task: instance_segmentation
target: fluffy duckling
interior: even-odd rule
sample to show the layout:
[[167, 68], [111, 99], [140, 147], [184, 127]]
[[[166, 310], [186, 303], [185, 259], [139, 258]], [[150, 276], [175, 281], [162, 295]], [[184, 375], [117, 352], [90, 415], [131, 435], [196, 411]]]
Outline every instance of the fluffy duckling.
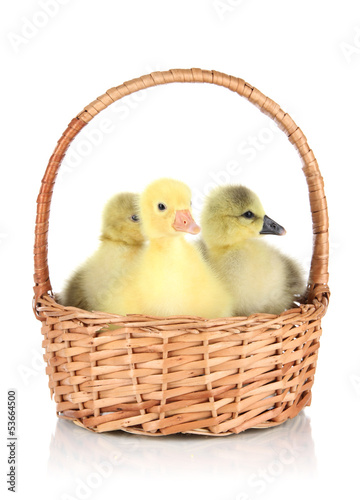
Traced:
[[261, 312], [266, 313], [279, 314], [286, 309], [291, 308], [295, 300], [305, 292], [305, 282], [302, 271], [296, 262], [265, 242], [260, 237], [267, 234], [282, 235], [286, 232], [283, 227], [265, 215], [265, 212], [257, 195], [246, 187], [239, 185], [220, 186], [213, 190], [206, 200], [201, 219], [203, 240], [198, 243], [200, 249], [231, 292], [234, 299], [234, 311], [236, 316], [245, 316]]
[[149, 245], [143, 249], [141, 257], [126, 283], [119, 283], [114, 286], [102, 305], [102, 310], [119, 314], [138, 313], [159, 316], [182, 315], [192, 315], [210, 318], [229, 316], [232, 312], [231, 297], [224, 286], [205, 261], [197, 249], [185, 239], [184, 233], [196, 234], [200, 231], [191, 214], [191, 192], [187, 185], [179, 181], [165, 178], [155, 181], [148, 186], [140, 198], [140, 215], [143, 233], [149, 241]]
[[100, 238], [101, 242], [97, 250], [72, 276], [67, 283], [65, 288], [59, 297], [60, 303], [66, 306], [73, 306], [88, 310], [99, 310], [99, 305], [105, 300], [108, 289], [115, 282], [121, 282], [134, 263], [141, 250], [144, 240], [140, 227], [138, 212], [138, 195], [131, 193], [119, 193], [112, 197], [104, 207], [102, 218], [102, 229]]

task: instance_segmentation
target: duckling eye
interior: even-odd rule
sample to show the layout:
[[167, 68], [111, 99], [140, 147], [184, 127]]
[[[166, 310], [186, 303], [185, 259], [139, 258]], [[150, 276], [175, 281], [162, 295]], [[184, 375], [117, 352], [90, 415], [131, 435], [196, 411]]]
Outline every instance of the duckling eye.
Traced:
[[160, 203], [158, 204], [158, 208], [161, 212], [162, 211], [166, 210], [166, 205], [162, 203]]
[[139, 217], [138, 216], [134, 214], [134, 215], [131, 216], [131, 220], [135, 222], [138, 222], [139, 221]]
[[254, 213], [250, 211], [248, 211], [244, 213], [243, 212], [242, 217], [246, 217], [244, 218], [250, 219], [254, 217]]

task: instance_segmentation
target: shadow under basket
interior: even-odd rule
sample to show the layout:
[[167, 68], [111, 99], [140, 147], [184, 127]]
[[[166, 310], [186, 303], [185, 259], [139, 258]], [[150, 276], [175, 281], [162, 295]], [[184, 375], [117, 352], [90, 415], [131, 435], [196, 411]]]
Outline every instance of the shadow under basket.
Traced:
[[[143, 76], [111, 89], [94, 101], [72, 120], [60, 139], [48, 164], [37, 201], [37, 214], [35, 236], [35, 295], [33, 304], [35, 315], [42, 323], [43, 344], [51, 394], [55, 400], [58, 417], [72, 420], [79, 425], [97, 432], [117, 430], [149, 435], [165, 435], [179, 433], [222, 435], [237, 433], [252, 427], [272, 427], [294, 417], [310, 402], [321, 333], [321, 320], [326, 312], [330, 295], [328, 285], [328, 216], [323, 181], [314, 155], [302, 131], [280, 106], [243, 80], [220, 72], [195, 69], [177, 69]], [[121, 316], [102, 312], [90, 312], [73, 307], [65, 307], [57, 303], [51, 290], [47, 260], [48, 228], [51, 198], [56, 175], [69, 144], [85, 125], [102, 110], [124, 96], [149, 87], [173, 82], [211, 83], [225, 87], [247, 99], [275, 121], [288, 137], [300, 155], [308, 186], [313, 225], [314, 242], [307, 296], [300, 305], [279, 315], [255, 314], [249, 317], [235, 317], [215, 319], [181, 316], [163, 318], [138, 315]]]

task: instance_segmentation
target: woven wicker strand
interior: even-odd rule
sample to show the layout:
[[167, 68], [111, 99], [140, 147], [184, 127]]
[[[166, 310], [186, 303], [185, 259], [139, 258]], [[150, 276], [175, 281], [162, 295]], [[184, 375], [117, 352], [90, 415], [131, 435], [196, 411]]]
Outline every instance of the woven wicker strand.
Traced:
[[[58, 417], [72, 420], [79, 425], [97, 432], [119, 430], [148, 435], [165, 435], [179, 432], [210, 435], [225, 435], [239, 432], [252, 427], [268, 427], [277, 425], [297, 415], [303, 407], [310, 404], [321, 333], [321, 320], [327, 309], [329, 297], [328, 278], [328, 215], [323, 181], [314, 155], [302, 131], [278, 104], [241, 79], [218, 72], [196, 69], [178, 70], [155, 72], [130, 81], [111, 89], [91, 103], [72, 120], [58, 142], [44, 175], [37, 203], [34, 256], [35, 265], [34, 312], [42, 324], [43, 344], [51, 394], [55, 400]], [[139, 90], [172, 82], [211, 83], [225, 87], [244, 97], [273, 119], [285, 133], [300, 155], [308, 186], [313, 225], [314, 241], [307, 298], [300, 306], [277, 315], [259, 313], [246, 318], [224, 318], [208, 320], [184, 316], [162, 318], [139, 315], [120, 316], [103, 312], [91, 312], [57, 304], [52, 293], [47, 262], [48, 229], [51, 199], [56, 176], [67, 149], [74, 138], [87, 123], [102, 110], [123, 97]], [[107, 329], [109, 324], [118, 329]]]

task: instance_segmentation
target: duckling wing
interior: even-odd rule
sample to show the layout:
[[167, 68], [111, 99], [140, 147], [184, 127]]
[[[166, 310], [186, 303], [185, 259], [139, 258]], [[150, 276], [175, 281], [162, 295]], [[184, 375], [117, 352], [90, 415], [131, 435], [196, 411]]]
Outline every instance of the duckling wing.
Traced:
[[285, 255], [281, 255], [283, 263], [285, 270], [286, 288], [290, 297], [292, 298], [292, 300], [300, 299], [304, 296], [306, 287], [305, 273], [299, 264], [293, 259]]
[[89, 309], [89, 305], [86, 296], [84, 285], [84, 270], [82, 267], [75, 271], [74, 273], [68, 281], [63, 291], [59, 295], [59, 301], [62, 305], [67, 306], [71, 306], [76, 307], [87, 310]]
[[209, 259], [209, 253], [206, 245], [202, 239], [199, 239], [194, 242], [194, 246], [198, 251], [202, 257], [204, 259], [208, 261]]
[[295, 298], [294, 294], [302, 290], [301, 272], [297, 265], [290, 259], [285, 257], [276, 249], [259, 240], [253, 240], [239, 247], [228, 249], [215, 255], [211, 254], [210, 260], [218, 274], [231, 292], [235, 303], [235, 315], [246, 316], [259, 312], [278, 314], [292, 305]]
[[304, 292], [305, 286], [305, 282], [301, 268], [294, 260], [283, 254], [277, 249], [260, 240], [255, 242], [247, 248], [248, 252], [238, 253], [238, 262], [241, 263], [241, 269], [238, 268], [239, 278], [239, 296], [238, 303], [242, 306], [240, 312], [250, 314], [257, 312], [261, 312], [273, 314], [279, 314], [285, 310], [294, 306], [294, 301], [300, 297]]

